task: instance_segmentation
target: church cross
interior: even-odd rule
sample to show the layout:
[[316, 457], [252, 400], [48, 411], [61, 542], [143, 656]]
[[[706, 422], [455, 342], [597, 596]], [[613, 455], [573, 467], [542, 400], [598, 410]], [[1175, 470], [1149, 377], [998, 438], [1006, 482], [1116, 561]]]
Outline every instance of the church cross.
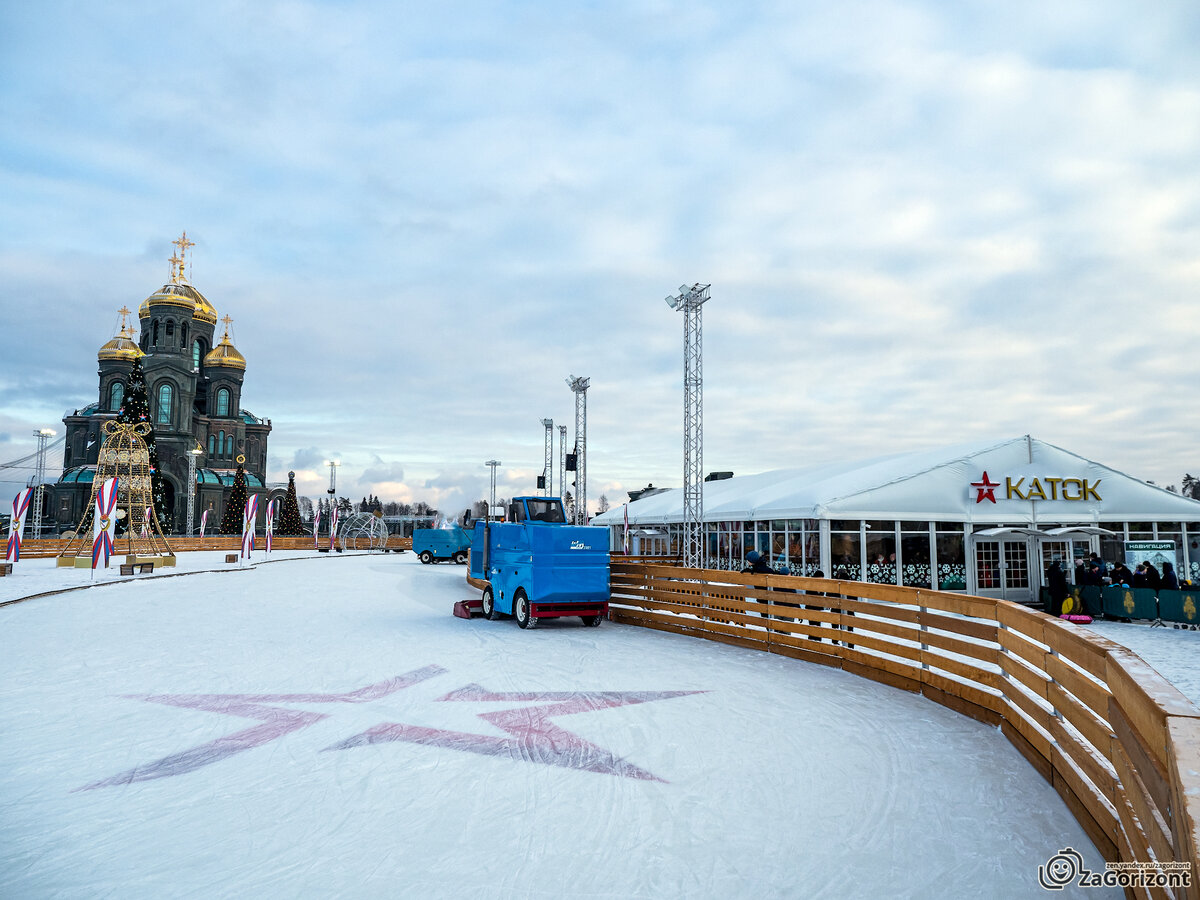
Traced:
[[179, 248], [179, 257], [177, 261], [173, 255], [172, 262], [178, 262], [179, 270], [179, 276], [183, 277], [183, 271], [186, 254], [188, 248], [195, 245], [195, 242], [189, 241], [186, 236], [186, 230], [182, 232], [181, 238], [171, 242]]

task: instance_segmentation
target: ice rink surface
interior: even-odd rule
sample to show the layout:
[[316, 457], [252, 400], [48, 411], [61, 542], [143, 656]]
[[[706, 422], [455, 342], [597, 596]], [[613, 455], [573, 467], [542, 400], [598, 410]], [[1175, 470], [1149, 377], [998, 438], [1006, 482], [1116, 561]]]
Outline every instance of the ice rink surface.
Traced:
[[[258, 551], [253, 569], [222, 565], [223, 554], [184, 554], [181, 569], [220, 570], [170, 578], [139, 576], [91, 589], [40, 597], [0, 608], [0, 898], [416, 897], [753, 898], [774, 897], [1040, 897], [1037, 867], [1065, 846], [1081, 850], [1090, 868], [1102, 868], [1099, 855], [1060, 799], [998, 731], [921, 698], [835, 670], [761, 653], [607, 622], [593, 630], [570, 618], [522, 632], [513, 621], [460, 620], [450, 614], [454, 601], [475, 596], [460, 565], [421, 566], [411, 555], [305, 555], [266, 564]], [[0, 602], [87, 579], [87, 572], [54, 571], [51, 560], [28, 560], [0, 584]], [[1118, 896], [1092, 888], [1078, 896]]]

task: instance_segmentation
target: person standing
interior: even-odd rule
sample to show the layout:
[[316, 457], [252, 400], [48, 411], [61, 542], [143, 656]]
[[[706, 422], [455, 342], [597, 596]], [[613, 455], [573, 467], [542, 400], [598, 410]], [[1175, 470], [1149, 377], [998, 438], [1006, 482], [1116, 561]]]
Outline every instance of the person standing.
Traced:
[[1161, 578], [1161, 589], [1168, 590], [1179, 590], [1179, 581], [1172, 562], [1163, 562], [1163, 570]]
[[1060, 561], [1055, 560], [1047, 571], [1047, 584], [1050, 596], [1050, 606], [1049, 613], [1057, 617], [1063, 615], [1063, 605], [1069, 593], [1066, 573], [1063, 569]]

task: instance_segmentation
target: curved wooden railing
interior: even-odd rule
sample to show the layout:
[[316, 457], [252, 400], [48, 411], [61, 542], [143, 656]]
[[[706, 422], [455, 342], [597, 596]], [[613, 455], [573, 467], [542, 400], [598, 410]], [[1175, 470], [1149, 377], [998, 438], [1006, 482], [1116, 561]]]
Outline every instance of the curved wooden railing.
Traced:
[[847, 581], [689, 569], [614, 559], [611, 565], [610, 615], [613, 620], [735, 644], [834, 667], [924, 696], [957, 712], [999, 727], [1009, 740], [1055, 788], [1107, 861], [1119, 862], [1189, 862], [1192, 887], [1134, 889], [1135, 897], [1196, 897], [1200, 810], [1200, 710], [1133, 652], [1074, 625], [1014, 603], [953, 593]]
[[[211, 535], [204, 538], [167, 535], [166, 540], [175, 553], [204, 550], [239, 551], [241, 544], [240, 535]], [[57, 556], [66, 548], [68, 540], [59, 538], [27, 539], [22, 543], [21, 558], [41, 558]], [[307, 550], [313, 548], [313, 538], [309, 536], [273, 536], [273, 548], [280, 550]], [[388, 550], [411, 550], [412, 539], [391, 534], [386, 545]], [[265, 539], [261, 531], [256, 538], [256, 547], [263, 548]], [[328, 536], [321, 535], [321, 546], [328, 547]], [[118, 554], [122, 552], [120, 546], [121, 538], [116, 539]]]

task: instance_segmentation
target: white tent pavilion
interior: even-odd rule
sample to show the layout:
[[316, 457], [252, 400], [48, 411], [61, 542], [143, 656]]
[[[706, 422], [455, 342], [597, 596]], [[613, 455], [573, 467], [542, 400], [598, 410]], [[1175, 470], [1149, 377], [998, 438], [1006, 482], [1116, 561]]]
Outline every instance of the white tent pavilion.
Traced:
[[[735, 477], [703, 484], [708, 567], [741, 569], [746, 552], [757, 549], [777, 568], [800, 574], [935, 587], [1034, 603], [1047, 566], [1056, 558], [1073, 570], [1072, 562], [1094, 552], [1110, 562], [1126, 559], [1127, 542], [1154, 543], [1174, 561], [1180, 577], [1200, 581], [1200, 503], [1029, 436], [901, 454]], [[683, 514], [681, 489], [650, 495], [596, 517], [591, 524], [610, 527], [612, 549], [623, 548], [627, 510], [632, 554], [676, 556]]]

